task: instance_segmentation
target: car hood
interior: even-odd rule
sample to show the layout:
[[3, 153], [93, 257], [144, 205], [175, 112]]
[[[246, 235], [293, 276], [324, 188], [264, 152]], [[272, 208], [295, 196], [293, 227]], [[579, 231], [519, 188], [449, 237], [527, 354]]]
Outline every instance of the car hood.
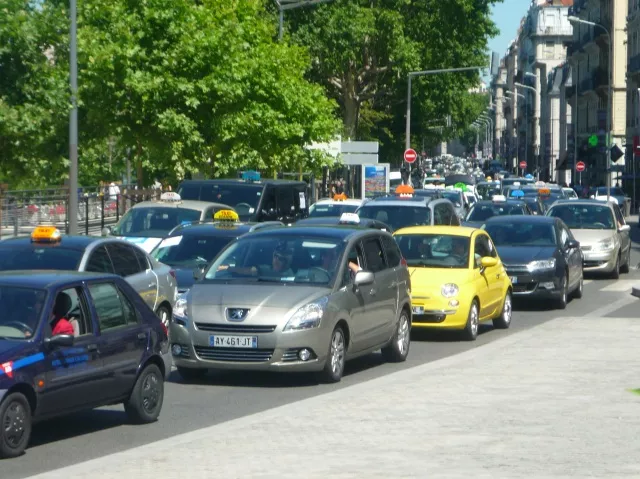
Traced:
[[498, 246], [497, 250], [502, 262], [506, 265], [526, 264], [532, 261], [547, 259], [553, 257], [556, 249], [554, 246]]
[[319, 299], [330, 294], [330, 289], [316, 286], [297, 286], [277, 284], [236, 284], [202, 283], [198, 282], [193, 285], [189, 293], [189, 301], [190, 317], [196, 321], [207, 322], [209, 318], [213, 322], [217, 322], [216, 318], [225, 318], [225, 308], [245, 308], [250, 310], [247, 319], [255, 324], [269, 324], [273, 322], [273, 314], [282, 315], [289, 311]]
[[472, 277], [468, 268], [460, 269], [437, 268], [421, 267], [409, 267], [409, 271], [411, 279], [412, 296], [416, 297], [423, 293], [430, 293], [436, 291], [438, 294], [443, 284], [454, 283], [460, 286], [470, 281]]
[[610, 238], [615, 237], [616, 233], [615, 230], [607, 230], [585, 229], [571, 229], [572, 233], [577, 241], [580, 242], [581, 246], [593, 245], [601, 241], [606, 240]]

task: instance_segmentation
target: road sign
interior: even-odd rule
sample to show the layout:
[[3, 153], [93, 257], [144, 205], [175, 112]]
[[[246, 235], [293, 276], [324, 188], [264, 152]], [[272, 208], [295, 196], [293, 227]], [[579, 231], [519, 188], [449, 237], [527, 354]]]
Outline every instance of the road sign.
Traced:
[[575, 166], [575, 168], [577, 172], [581, 172], [585, 171], [586, 167], [585, 163], [582, 161], [578, 161]]
[[519, 163], [519, 167], [522, 169], [526, 169], [527, 167], [527, 162], [525, 161], [520, 161]]
[[407, 163], [413, 163], [415, 162], [417, 158], [417, 154], [415, 150], [411, 149], [407, 149], [404, 153], [404, 158]]

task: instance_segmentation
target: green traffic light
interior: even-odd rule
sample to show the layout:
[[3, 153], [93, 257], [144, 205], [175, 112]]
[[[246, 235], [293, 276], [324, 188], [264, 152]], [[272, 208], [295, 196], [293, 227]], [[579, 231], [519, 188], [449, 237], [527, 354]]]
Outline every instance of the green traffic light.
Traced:
[[590, 146], [595, 147], [598, 145], [598, 139], [597, 135], [591, 135], [588, 140], [588, 142]]

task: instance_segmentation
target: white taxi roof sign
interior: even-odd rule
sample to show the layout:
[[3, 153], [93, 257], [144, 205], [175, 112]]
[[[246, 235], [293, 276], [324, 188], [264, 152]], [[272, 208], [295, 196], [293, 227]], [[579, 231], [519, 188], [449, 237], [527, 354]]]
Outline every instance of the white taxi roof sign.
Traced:
[[31, 235], [31, 242], [48, 243], [57, 242], [61, 240], [61, 234], [59, 230], [54, 226], [37, 226], [33, 231]]
[[339, 223], [344, 224], [360, 224], [360, 216], [355, 213], [343, 213], [340, 218]]
[[535, 183], [535, 187], [542, 188], [546, 187], [546, 183], [543, 181], [538, 181]]
[[492, 199], [492, 201], [497, 202], [502, 202], [507, 200], [507, 198], [503, 195], [494, 195]]
[[181, 197], [178, 193], [174, 192], [164, 192], [166, 193], [162, 193], [160, 197], [160, 201], [169, 202], [177, 202], [181, 201]]
[[240, 221], [239, 220], [239, 215], [233, 210], [224, 209], [217, 211], [213, 216], [214, 221], [236, 222]]

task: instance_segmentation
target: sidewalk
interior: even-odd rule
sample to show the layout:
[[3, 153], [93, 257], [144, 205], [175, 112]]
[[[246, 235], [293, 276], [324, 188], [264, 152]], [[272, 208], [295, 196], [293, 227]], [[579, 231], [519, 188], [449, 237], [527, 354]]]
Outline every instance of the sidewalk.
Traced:
[[640, 387], [640, 355], [638, 351], [640, 320], [586, 317], [559, 319], [450, 358], [420, 366], [295, 403], [74, 466], [32, 477], [42, 479], [190, 478], [374, 478], [445, 477], [449, 478], [640, 477], [640, 396], [627, 390]]

